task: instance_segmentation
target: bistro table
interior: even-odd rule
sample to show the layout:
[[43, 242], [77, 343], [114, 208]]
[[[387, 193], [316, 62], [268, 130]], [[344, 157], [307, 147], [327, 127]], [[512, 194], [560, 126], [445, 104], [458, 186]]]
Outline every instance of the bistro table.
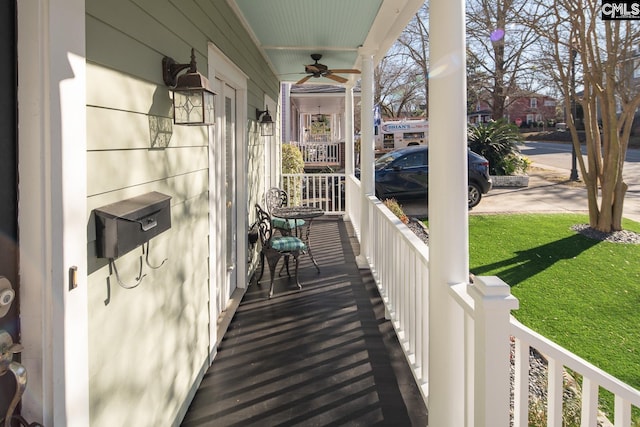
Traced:
[[324, 210], [318, 207], [310, 206], [287, 206], [285, 207], [272, 208], [272, 215], [280, 218], [296, 220], [301, 219], [305, 221], [305, 225], [301, 227], [295, 227], [295, 235], [301, 239], [306, 244], [308, 253], [319, 274], [320, 270], [318, 264], [314, 257], [313, 258], [309, 237], [313, 219], [324, 215]]

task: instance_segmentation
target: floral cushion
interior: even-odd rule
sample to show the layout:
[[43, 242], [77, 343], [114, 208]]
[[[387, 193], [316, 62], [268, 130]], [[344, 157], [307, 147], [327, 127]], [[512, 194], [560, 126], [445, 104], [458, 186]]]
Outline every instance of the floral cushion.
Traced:
[[306, 250], [306, 245], [298, 238], [291, 236], [286, 236], [282, 237], [278, 237], [272, 238], [271, 243], [271, 248], [282, 252], [295, 251], [302, 251]]
[[272, 217], [272, 224], [274, 228], [289, 230], [297, 228], [295, 227], [300, 227], [304, 225], [305, 221], [301, 219], [287, 219], [276, 217]]

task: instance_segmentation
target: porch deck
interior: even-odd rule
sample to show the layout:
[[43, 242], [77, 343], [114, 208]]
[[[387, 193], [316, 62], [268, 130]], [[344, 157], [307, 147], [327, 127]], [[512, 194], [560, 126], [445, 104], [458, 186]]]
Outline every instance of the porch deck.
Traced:
[[297, 425], [360, 425], [427, 426], [427, 411], [390, 322], [384, 319], [384, 307], [369, 271], [359, 271], [355, 263], [357, 244], [351, 225], [336, 217], [324, 217], [314, 221], [311, 233], [311, 246], [321, 269], [318, 275], [308, 256], [301, 256], [299, 275], [303, 290], [297, 292], [294, 280], [289, 280], [285, 274], [277, 279], [273, 298], [268, 301], [268, 268], [260, 285], [251, 283], [220, 345], [215, 361], [206, 374], [183, 422], [184, 427], [200, 426]]

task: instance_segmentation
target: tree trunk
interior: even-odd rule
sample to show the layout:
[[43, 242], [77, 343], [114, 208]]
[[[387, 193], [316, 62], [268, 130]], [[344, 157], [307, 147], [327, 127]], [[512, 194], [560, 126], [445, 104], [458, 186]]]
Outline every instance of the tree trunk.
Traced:
[[619, 132], [619, 120], [625, 120], [623, 116], [618, 116], [616, 112], [616, 102], [613, 96], [602, 97], [602, 103], [603, 116], [608, 119], [603, 121], [603, 125], [604, 147], [604, 159], [601, 182], [600, 215], [598, 219], [596, 229], [604, 232], [621, 231], [624, 196], [626, 192], [626, 185], [622, 180], [622, 169], [625, 155], [621, 149], [621, 136]]
[[614, 194], [614, 200], [612, 220], [612, 230], [622, 230], [622, 219], [624, 203], [624, 200], [628, 186], [627, 184], [622, 181], [622, 178], [620, 178], [616, 186]]

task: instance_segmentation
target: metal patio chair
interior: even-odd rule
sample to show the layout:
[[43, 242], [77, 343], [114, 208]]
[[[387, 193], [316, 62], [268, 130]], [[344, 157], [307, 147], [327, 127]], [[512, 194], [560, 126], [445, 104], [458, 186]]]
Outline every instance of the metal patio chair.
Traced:
[[258, 284], [263, 275], [265, 258], [269, 266], [270, 274], [270, 282], [269, 299], [273, 296], [275, 273], [277, 264], [280, 258], [284, 256], [288, 276], [290, 277], [288, 262], [288, 257], [291, 256], [295, 259], [295, 271], [294, 276], [298, 289], [303, 289], [298, 279], [299, 255], [306, 250], [306, 244], [300, 239], [290, 235], [274, 236], [274, 229], [271, 216], [257, 204], [255, 206], [257, 218], [257, 223], [259, 238], [261, 245], [261, 270], [260, 275], [257, 280]]
[[272, 187], [265, 193], [265, 205], [268, 212], [272, 219], [272, 224], [274, 228], [280, 231], [283, 236], [292, 234], [296, 228], [304, 226], [306, 222], [302, 219], [286, 219], [273, 216], [273, 208], [286, 207], [288, 204], [288, 195], [285, 190], [276, 187]]

